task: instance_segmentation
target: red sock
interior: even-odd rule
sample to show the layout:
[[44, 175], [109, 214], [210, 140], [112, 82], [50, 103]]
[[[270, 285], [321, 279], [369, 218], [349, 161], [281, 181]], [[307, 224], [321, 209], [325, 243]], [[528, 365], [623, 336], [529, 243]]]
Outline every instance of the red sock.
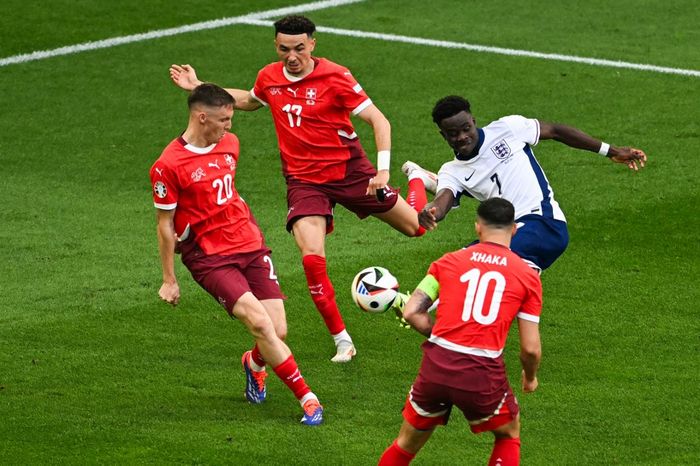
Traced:
[[252, 350], [251, 353], [251, 357], [252, 361], [256, 364], [260, 366], [265, 366], [265, 361], [260, 352], [257, 343]]
[[312, 300], [320, 313], [328, 329], [333, 336], [345, 330], [345, 326], [335, 299], [335, 293], [331, 282], [327, 274], [325, 257], [314, 255], [307, 255], [302, 258], [303, 266], [306, 276]]
[[[427, 203], [427, 197], [424, 182], [419, 178], [414, 178], [408, 181], [408, 189], [407, 202], [416, 212], [420, 212]], [[419, 228], [414, 236], [422, 236], [426, 230], [422, 227]]]
[[499, 438], [495, 440], [493, 451], [488, 464], [490, 466], [518, 466], [520, 462], [520, 438]]
[[399, 447], [396, 440], [384, 452], [379, 461], [378, 466], [405, 466], [409, 464], [416, 455], [408, 452]]
[[303, 396], [311, 391], [300, 372], [297, 364], [292, 354], [284, 362], [273, 368], [275, 373], [289, 388], [294, 394], [297, 399], [301, 400]]

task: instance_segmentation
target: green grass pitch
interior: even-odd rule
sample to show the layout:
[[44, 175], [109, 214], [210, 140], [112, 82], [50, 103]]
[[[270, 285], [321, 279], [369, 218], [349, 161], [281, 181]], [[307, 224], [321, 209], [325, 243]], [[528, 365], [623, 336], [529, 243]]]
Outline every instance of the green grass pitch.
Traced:
[[[299, 426], [300, 407], [281, 383], [270, 376], [268, 403], [253, 407], [244, 402], [240, 354], [251, 346], [251, 338], [177, 265], [183, 300], [175, 310], [157, 300], [160, 274], [148, 169], [165, 145], [186, 126], [185, 95], [168, 82], [170, 63], [192, 63], [204, 79], [235, 87], [251, 87], [258, 69], [275, 58], [270, 27], [237, 25], [0, 67], [0, 242], [0, 464], [206, 464], [373, 465], [399, 430], [402, 403], [419, 366], [421, 337], [398, 327], [392, 316], [363, 314], [352, 305], [348, 286], [357, 270], [379, 264], [396, 274], [405, 290], [415, 285], [433, 259], [472, 240], [474, 203], [466, 202], [433, 232], [420, 239], [406, 238], [375, 219], [362, 221], [337, 208], [336, 231], [327, 238], [329, 269], [346, 322], [360, 353], [350, 365], [331, 365], [332, 343], [308, 295], [297, 248], [283, 227], [286, 205], [273, 125], [267, 111], [235, 114], [233, 126], [242, 143], [237, 188], [253, 209], [269, 243], [287, 300], [289, 343], [307, 379], [326, 407], [326, 423], [317, 429]], [[469, 97], [479, 124], [512, 113], [574, 125], [613, 144], [642, 147], [649, 156], [648, 166], [637, 175], [598, 156], [545, 140], [534, 149], [569, 220], [570, 248], [543, 277], [545, 303], [541, 328], [544, 352], [538, 393], [525, 396], [516, 389], [522, 408], [523, 465], [635, 464], [700, 464], [700, 376], [699, 214], [700, 78], [317, 33], [317, 53], [348, 66], [393, 125], [392, 183], [407, 189], [399, 165], [409, 159], [436, 170], [451, 154], [429, 118], [433, 102], [451, 92]], [[322, 26], [699, 70], [700, 11], [692, 0], [553, 2], [410, 0], [371, 0], [307, 13]], [[292, 0], [214, 1], [32, 2], [5, 0], [0, 8], [0, 58], [292, 5]], [[415, 465], [486, 464], [492, 437], [471, 435], [461, 415], [455, 414], [416, 458]], [[505, 356], [512, 382], [519, 379], [515, 330]], [[375, 153], [371, 131], [359, 120], [355, 125], [369, 154]]]

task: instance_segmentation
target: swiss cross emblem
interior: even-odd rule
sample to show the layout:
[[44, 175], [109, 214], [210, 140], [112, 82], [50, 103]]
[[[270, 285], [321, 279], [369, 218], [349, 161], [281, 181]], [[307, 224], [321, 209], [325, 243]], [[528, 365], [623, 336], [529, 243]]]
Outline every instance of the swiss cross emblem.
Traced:
[[502, 160], [508, 158], [511, 154], [511, 149], [507, 143], [505, 139], [503, 139], [492, 147], [491, 146], [491, 150], [497, 158]]
[[313, 100], [315, 100], [317, 95], [317, 92], [315, 88], [307, 88], [306, 91], [306, 99]]

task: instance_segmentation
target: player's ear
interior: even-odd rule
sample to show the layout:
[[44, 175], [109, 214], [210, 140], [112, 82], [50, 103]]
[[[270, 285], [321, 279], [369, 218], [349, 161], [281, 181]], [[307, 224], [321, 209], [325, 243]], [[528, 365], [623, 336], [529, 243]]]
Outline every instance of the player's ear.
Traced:
[[311, 37], [309, 41], [309, 46], [308, 44], [309, 50], [310, 54], [311, 53], [314, 51], [316, 43], [316, 39], [312, 37]]
[[477, 220], [474, 224], [475, 229], [476, 233], [479, 238], [481, 237], [481, 232], [482, 230], [481, 225]]
[[513, 235], [514, 237], [517, 232], [517, 226], [515, 223], [512, 225], [511, 236], [512, 237]]

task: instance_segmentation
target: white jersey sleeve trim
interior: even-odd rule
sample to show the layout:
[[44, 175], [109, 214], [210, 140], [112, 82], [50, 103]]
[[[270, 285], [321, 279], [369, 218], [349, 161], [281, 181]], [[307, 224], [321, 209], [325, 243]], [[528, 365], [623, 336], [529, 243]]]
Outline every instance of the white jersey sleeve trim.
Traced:
[[252, 89], [249, 91], [252, 97], [263, 105], [263, 106], [268, 107], [268, 103], [266, 102], [255, 94], [254, 89]]
[[164, 210], [172, 210], [176, 208], [177, 207], [177, 203], [168, 204], [154, 203], [154, 206], [159, 209]]
[[352, 115], [357, 115], [369, 106], [373, 104], [370, 98], [368, 98], [354, 109], [352, 112]]
[[535, 323], [539, 323], [540, 321], [540, 317], [535, 315], [529, 314], [521, 311], [517, 313], [516, 317], [520, 319]]
[[494, 350], [464, 346], [457, 344], [443, 338], [431, 335], [429, 341], [444, 348], [455, 352], [494, 359], [499, 357], [502, 353], [504, 349]]

